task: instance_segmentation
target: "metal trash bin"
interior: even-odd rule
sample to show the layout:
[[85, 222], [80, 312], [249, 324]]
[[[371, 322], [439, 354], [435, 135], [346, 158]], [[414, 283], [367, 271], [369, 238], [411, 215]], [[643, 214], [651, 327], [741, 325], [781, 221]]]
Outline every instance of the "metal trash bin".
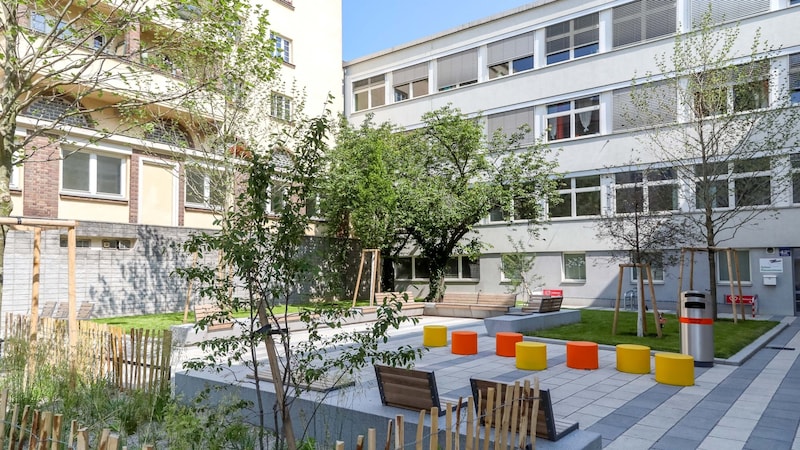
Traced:
[[704, 293], [693, 291], [683, 291], [679, 302], [680, 312], [680, 325], [681, 353], [694, 357], [694, 365], [700, 367], [713, 367], [714, 357], [713, 312], [712, 306]]

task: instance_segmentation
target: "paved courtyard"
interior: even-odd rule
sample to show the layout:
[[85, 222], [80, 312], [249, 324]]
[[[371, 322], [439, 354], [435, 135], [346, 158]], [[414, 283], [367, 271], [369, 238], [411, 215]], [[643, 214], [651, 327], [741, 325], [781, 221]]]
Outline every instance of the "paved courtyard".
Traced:
[[[541, 387], [550, 389], [556, 416], [578, 421], [581, 429], [600, 433], [604, 449], [785, 449], [800, 448], [800, 358], [800, 322], [793, 317], [783, 318], [780, 332], [726, 361], [709, 368], [695, 368], [695, 385], [686, 388], [655, 383], [654, 374], [636, 375], [617, 372], [614, 347], [600, 346], [598, 370], [579, 370], [566, 367], [566, 348], [563, 342], [547, 340], [548, 369], [541, 371], [516, 370], [514, 358], [495, 356], [495, 339], [488, 336], [481, 320], [424, 316], [417, 326], [396, 331], [387, 345], [396, 346], [404, 345], [421, 346], [422, 325], [441, 324], [452, 330], [475, 330], [478, 334], [478, 354], [467, 356], [452, 355], [449, 347], [431, 348], [416, 364], [417, 368], [434, 370], [440, 395], [449, 399], [470, 395], [469, 377], [509, 382], [539, 377]], [[376, 383], [373, 370], [364, 370], [358, 384], [375, 387]], [[181, 357], [197, 356], [198, 348], [187, 348]]]

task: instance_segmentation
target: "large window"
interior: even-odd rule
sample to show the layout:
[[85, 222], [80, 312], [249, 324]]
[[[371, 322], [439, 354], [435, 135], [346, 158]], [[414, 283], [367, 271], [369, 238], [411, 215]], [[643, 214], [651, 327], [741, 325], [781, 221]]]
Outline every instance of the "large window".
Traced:
[[440, 58], [437, 61], [438, 90], [443, 91], [471, 84], [477, 83], [478, 77], [478, 53], [477, 49], [473, 49]]
[[556, 205], [552, 203], [549, 206], [549, 214], [551, 218], [566, 217], [593, 216], [600, 215], [600, 175], [580, 177], [564, 179], [560, 181], [559, 196], [562, 202]]
[[[732, 269], [734, 280], [737, 278], [736, 265], [738, 265], [738, 278], [743, 283], [751, 283], [750, 251], [746, 250], [734, 250], [735, 260], [732, 259], [734, 266]], [[716, 252], [717, 264], [717, 278], [720, 283], [730, 283], [728, 267], [727, 252]]]
[[385, 105], [385, 75], [380, 75], [361, 80], [353, 83], [353, 88], [355, 99], [355, 110], [359, 111], [375, 107]]
[[292, 107], [292, 99], [284, 95], [277, 93], [272, 93], [271, 100], [270, 115], [275, 118], [287, 121], [291, 121]]
[[613, 91], [613, 106], [612, 123], [613, 131], [623, 131], [642, 127], [673, 123], [677, 120], [677, 97], [674, 84], [657, 82], [647, 85], [638, 86], [634, 88], [621, 88]]
[[36, 12], [32, 12], [30, 19], [30, 26], [32, 30], [45, 34], [50, 34], [55, 28], [56, 32], [55, 36], [62, 39], [69, 39], [72, 34], [72, 30], [68, 28], [66, 22], [58, 20], [54, 17]]
[[428, 63], [422, 63], [410, 67], [398, 70], [393, 72], [394, 96], [394, 101], [398, 102], [429, 94]]
[[699, 75], [697, 81], [701, 90], [694, 94], [694, 112], [697, 117], [705, 117], [737, 112], [742, 112], [769, 107], [769, 66], [765, 61], [755, 64], [741, 65], [718, 71], [714, 71]]
[[711, 17], [712, 23], [731, 22], [744, 17], [766, 12], [770, 10], [770, 0], [690, 0], [691, 15], [693, 26], [696, 27], [701, 23], [703, 16], [709, 12], [709, 6], [711, 6]]
[[269, 192], [267, 208], [267, 212], [277, 215], [280, 215], [287, 202], [288, 188], [285, 184], [275, 183], [269, 186]]
[[752, 159], [701, 165], [695, 165], [695, 174], [697, 178], [695, 184], [696, 208], [704, 209], [708, 201], [712, 207], [722, 209], [731, 207], [764, 206], [771, 204], [771, 176], [770, 159], [766, 157]]
[[106, 196], [121, 197], [125, 195], [124, 187], [126, 159], [115, 156], [92, 153], [85, 151], [77, 151], [73, 152], [64, 150], [62, 154], [62, 191], [66, 193], [73, 193]]
[[491, 79], [529, 70], [534, 68], [534, 60], [533, 56], [534, 38], [533, 31], [497, 42], [488, 45], [488, 60], [489, 78]]
[[792, 193], [793, 203], [797, 204], [800, 203], [800, 153], [795, 153], [790, 156], [792, 175]]
[[274, 52], [273, 56], [282, 60], [284, 63], [291, 64], [291, 41], [285, 37], [271, 32], [270, 36], [274, 43]]
[[546, 64], [551, 64], [593, 54], [599, 52], [599, 17], [598, 12], [546, 27]]
[[224, 172], [220, 170], [204, 167], [187, 167], [186, 172], [185, 196], [187, 205], [206, 208], [223, 206], [225, 202], [226, 190], [226, 185], [224, 181]]
[[790, 69], [789, 70], [789, 88], [790, 98], [792, 103], [800, 103], [800, 52], [789, 56]]
[[[426, 258], [414, 256], [397, 258], [394, 263], [395, 271], [395, 278], [401, 280], [419, 280], [428, 279], [430, 275], [429, 271], [428, 262]], [[478, 259], [471, 259], [466, 256], [456, 256], [449, 258], [444, 270], [445, 274], [445, 279], [455, 280], [456, 279], [475, 280], [480, 278], [480, 267]]]
[[600, 133], [600, 99], [598, 95], [588, 97], [547, 105], [547, 136], [549, 141], [553, 141]]
[[632, 171], [615, 174], [615, 213], [621, 213], [669, 211], [678, 210], [678, 183], [676, 170], [671, 168], [662, 168], [643, 171]]
[[506, 135], [510, 135], [520, 132], [520, 127], [527, 127], [527, 131], [522, 137], [521, 144], [530, 144], [534, 142], [533, 126], [534, 120], [534, 112], [532, 107], [489, 115], [487, 118], [488, 131], [490, 136], [499, 130]]
[[676, 29], [676, 0], [638, 0], [633, 2], [613, 8], [613, 47], [617, 47], [663, 36], [674, 33]]
[[562, 255], [562, 259], [563, 281], [583, 282], [586, 281], [586, 259], [584, 253], [564, 253]]

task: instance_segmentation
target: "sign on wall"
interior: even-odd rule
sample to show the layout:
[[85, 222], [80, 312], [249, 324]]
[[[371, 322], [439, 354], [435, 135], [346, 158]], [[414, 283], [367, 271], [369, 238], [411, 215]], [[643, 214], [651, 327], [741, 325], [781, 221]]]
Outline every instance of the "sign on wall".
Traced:
[[761, 273], [783, 273], [783, 258], [759, 258], [759, 268]]

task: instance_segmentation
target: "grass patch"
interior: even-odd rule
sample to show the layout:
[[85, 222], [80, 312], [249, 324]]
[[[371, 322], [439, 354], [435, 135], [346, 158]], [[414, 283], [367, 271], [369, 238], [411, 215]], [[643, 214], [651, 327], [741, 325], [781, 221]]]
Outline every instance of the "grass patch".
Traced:
[[[662, 330], [663, 338], [658, 338], [651, 312], [646, 315], [648, 335], [640, 338], [636, 336], [637, 324], [637, 312], [620, 312], [617, 327], [617, 334], [612, 336], [614, 311], [604, 310], [581, 309], [581, 322], [554, 328], [532, 332], [525, 334], [532, 336], [565, 340], [582, 340], [611, 345], [626, 343], [649, 346], [653, 350], [673, 352], [680, 352], [679, 324], [675, 314], [663, 314], [667, 321]], [[714, 336], [715, 358], [729, 358], [779, 323], [775, 321], [747, 320], [734, 324], [732, 319], [720, 319], [714, 322]]]

